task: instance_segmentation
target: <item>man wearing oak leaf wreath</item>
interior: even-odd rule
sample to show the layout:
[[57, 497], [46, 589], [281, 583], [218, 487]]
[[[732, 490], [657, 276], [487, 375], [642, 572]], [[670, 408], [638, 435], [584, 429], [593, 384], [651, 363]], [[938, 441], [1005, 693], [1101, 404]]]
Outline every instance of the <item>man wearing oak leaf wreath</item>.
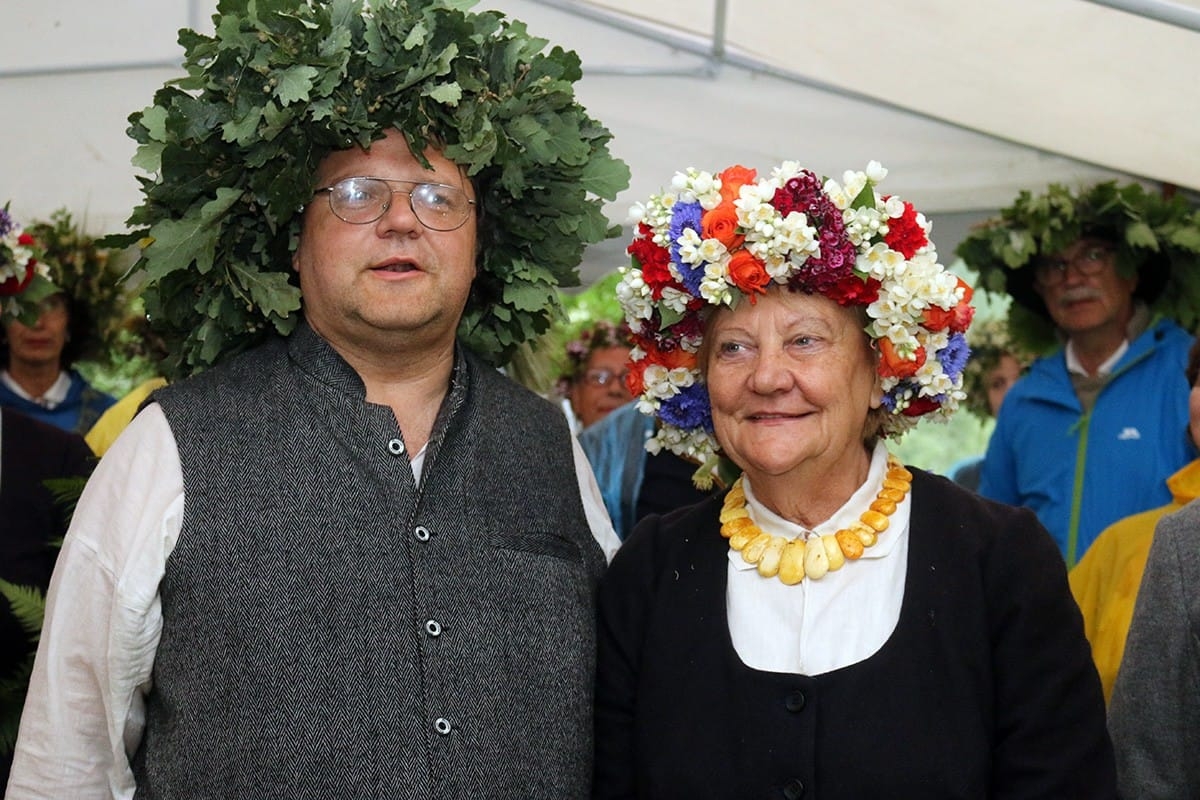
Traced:
[[636, 344], [630, 368], [643, 410], [659, 418], [655, 444], [700, 461], [699, 478], [723, 475], [730, 489], [697, 505], [640, 521], [601, 580], [596, 708], [596, 798], [929, 798], [1114, 798], [1116, 780], [1100, 685], [1056, 545], [1032, 512], [983, 499], [942, 477], [902, 465], [885, 444], [922, 419], [944, 418], [960, 404], [972, 291], [939, 263], [926, 220], [909, 203], [876, 189], [887, 173], [878, 163], [826, 182], [792, 161], [763, 174], [738, 166], [715, 174], [692, 169], [677, 175], [672, 190], [641, 205], [634, 264], [617, 289]]
[[610, 134], [573, 100], [579, 62], [494, 12], [468, 13], [460, 2], [261, 2], [221, 0], [213, 38], [183, 31], [188, 77], [159, 90], [153, 106], [131, 118], [140, 166], [153, 165], [130, 238], [146, 244], [140, 263], [153, 280], [145, 303], [171, 343], [172, 384], [156, 393], [106, 454], [79, 502], [53, 581], [7, 798], [562, 798], [587, 796], [592, 778], [595, 583], [618, 543], [584, 457], [557, 408], [495, 370], [553, 321], [557, 284], [575, 282], [582, 248], [609, 233], [601, 202], [624, 186], [629, 171], [606, 150]]

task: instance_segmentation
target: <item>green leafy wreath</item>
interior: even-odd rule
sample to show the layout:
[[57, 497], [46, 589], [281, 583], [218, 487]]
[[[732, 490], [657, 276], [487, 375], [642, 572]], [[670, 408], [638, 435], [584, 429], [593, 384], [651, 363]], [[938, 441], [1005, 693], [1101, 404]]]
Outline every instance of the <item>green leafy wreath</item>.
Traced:
[[1058, 183], [1039, 196], [1023, 190], [1013, 204], [975, 230], [956, 247], [956, 254], [980, 276], [980, 286], [984, 291], [1009, 294], [1014, 302], [1009, 312], [1009, 330], [1015, 346], [1033, 353], [1046, 353], [1058, 346], [1053, 325], [1033, 285], [1033, 264], [1039, 255], [1060, 252], [1083, 236], [1099, 236], [1116, 244], [1118, 270], [1125, 275], [1139, 274], [1139, 285], [1135, 294], [1148, 304], [1153, 314], [1173, 319], [1188, 330], [1195, 330], [1200, 314], [1200, 212], [1181, 195], [1168, 196], [1146, 190], [1141, 184], [1108, 181], [1077, 192]]
[[156, 177], [139, 179], [145, 199], [128, 220], [132, 233], [108, 238], [110, 244], [142, 246], [136, 268], [145, 272], [145, 309], [169, 344], [168, 374], [191, 374], [275, 332], [287, 335], [297, 322], [301, 295], [290, 268], [303, 206], [311, 200], [316, 166], [331, 151], [369, 145], [393, 127], [405, 133], [415, 154], [435, 142], [473, 178], [481, 201], [479, 272], [459, 331], [466, 344], [496, 366], [508, 362], [520, 345], [544, 333], [561, 312], [556, 288], [576, 285], [584, 246], [619, 233], [602, 214], [602, 205], [628, 184], [629, 168], [607, 151], [611, 134], [574, 100], [573, 83], [582, 76], [578, 56], [527, 34], [525, 25], [495, 12], [468, 13], [475, 0], [332, 0], [219, 0], [213, 38], [187, 29], [180, 32], [188, 76], [168, 83], [156, 93], [154, 105], [132, 115], [129, 135], [140, 144], [133, 164]]

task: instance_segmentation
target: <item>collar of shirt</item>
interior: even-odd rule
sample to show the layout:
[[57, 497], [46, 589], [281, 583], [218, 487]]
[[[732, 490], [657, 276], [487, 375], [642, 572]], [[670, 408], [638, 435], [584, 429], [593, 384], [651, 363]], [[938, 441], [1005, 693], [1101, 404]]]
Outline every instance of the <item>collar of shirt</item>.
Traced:
[[60, 371], [57, 379], [48, 390], [39, 397], [32, 396], [19, 385], [6, 369], [0, 373], [0, 379], [7, 387], [21, 398], [37, 404], [49, 410], [53, 410], [65, 400], [72, 384], [69, 375], [64, 371]]
[[[1101, 376], [1110, 375], [1115, 366], [1127, 351], [1129, 346], [1128, 339], [1125, 339], [1112, 355], [1099, 366], [1096, 374]], [[1072, 342], [1068, 341], [1065, 350], [1066, 358], [1067, 371], [1078, 374], [1088, 376], [1089, 374], [1083, 367], [1077, 356]]]
[[[882, 441], [875, 445], [867, 479], [834, 515], [811, 530], [784, 518], [770, 510], [755, 498], [749, 480], [744, 478], [743, 483], [750, 518], [766, 533], [791, 539], [801, 536], [834, 534], [839, 530], [857, 522], [860, 514], [870, 506], [881, 487], [887, 470], [887, 449]], [[889, 519], [892, 536], [886, 531], [878, 537], [876, 544], [865, 549], [861, 558], [865, 560], [885, 558], [901, 539], [893, 533], [907, 527], [910, 504], [905, 499]], [[738, 571], [756, 569], [756, 565], [747, 563], [738, 552], [730, 548], [728, 556], [731, 565]]]

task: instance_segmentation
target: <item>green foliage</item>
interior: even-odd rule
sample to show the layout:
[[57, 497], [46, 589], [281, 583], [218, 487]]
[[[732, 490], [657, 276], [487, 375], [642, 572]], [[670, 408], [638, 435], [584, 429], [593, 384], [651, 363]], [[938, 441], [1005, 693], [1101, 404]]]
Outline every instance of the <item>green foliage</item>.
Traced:
[[319, 162], [333, 150], [367, 146], [393, 128], [404, 132], [415, 154], [436, 143], [473, 178], [480, 200], [480, 272], [459, 331], [469, 346], [496, 365], [509, 361], [521, 345], [544, 335], [560, 312], [555, 287], [577, 285], [582, 248], [617, 232], [602, 215], [602, 205], [628, 183], [629, 169], [607, 151], [611, 134], [574, 101], [573, 84], [582, 76], [578, 57], [528, 35], [524, 25], [493, 11], [469, 14], [464, 0], [306, 1], [220, 0], [212, 38], [190, 30], [181, 31], [187, 75], [158, 90], [153, 105], [131, 116], [129, 133], [139, 144], [133, 163], [155, 177], [142, 179], [144, 200], [129, 219], [133, 233], [109, 239], [112, 244], [140, 244], [138, 267], [146, 276], [146, 309], [167, 342], [169, 375], [189, 374], [247, 347], [271, 331], [287, 334], [296, 323], [301, 298], [289, 262]]
[[19, 666], [17, 670], [12, 674], [0, 679], [0, 753], [10, 753], [14, 750], [24, 701], [33, 667], [34, 656], [32, 652]]
[[[12, 675], [0, 676], [0, 752], [7, 753], [14, 749], [24, 702], [35, 657], [31, 652]], [[30, 636], [30, 640], [35, 643], [39, 640], [45, 613], [45, 595], [40, 588], [19, 585], [0, 579], [0, 594], [9, 604], [19, 624]], [[86, 482], [84, 477], [46, 480], [45, 484], [51, 492], [55, 502], [60, 504], [71, 514]], [[62, 545], [60, 540], [49, 543], [51, 547], [57, 548]]]
[[959, 461], [970, 456], [983, 454], [995, 422], [989, 418], [982, 418], [972, 412], [960, 408], [949, 420], [935, 419], [924, 421], [909, 431], [898, 441], [889, 441], [888, 446], [904, 463], [944, 475]]
[[[10, 752], [14, 749], [21, 713], [34, 659], [32, 652], [13, 674], [4, 676], [0, 681], [0, 752]], [[45, 597], [40, 589], [16, 585], [0, 579], [0, 593], [8, 602], [22, 628], [29, 633], [33, 642], [38, 640], [44, 617], [45, 607]]]

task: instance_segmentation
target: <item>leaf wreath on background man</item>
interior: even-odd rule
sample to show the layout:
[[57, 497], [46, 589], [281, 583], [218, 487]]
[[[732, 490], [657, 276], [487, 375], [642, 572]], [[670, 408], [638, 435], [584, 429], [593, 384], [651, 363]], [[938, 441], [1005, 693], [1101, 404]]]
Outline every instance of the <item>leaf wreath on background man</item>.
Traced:
[[981, 225], [959, 244], [955, 253], [980, 276], [978, 289], [1010, 295], [1014, 301], [1009, 312], [1009, 331], [1014, 344], [1030, 353], [1047, 354], [1060, 344], [1049, 316], [1032, 283], [1037, 258], [1060, 252], [1082, 237], [1095, 236], [1115, 243], [1118, 271], [1124, 275], [1139, 274], [1136, 296], [1148, 304], [1152, 314], [1172, 319], [1188, 330], [1195, 331], [1200, 317], [1200, 211], [1182, 195], [1167, 197], [1135, 183], [1121, 184], [1111, 180], [1077, 191], [1056, 183], [1040, 196], [1024, 190], [999, 216]]
[[415, 154], [433, 142], [465, 169], [477, 187], [480, 204], [479, 271], [459, 331], [465, 343], [495, 366], [504, 365], [522, 344], [543, 335], [561, 312], [556, 289], [576, 285], [583, 247], [619, 232], [603, 215], [602, 206], [628, 184], [629, 168], [607, 151], [611, 134], [575, 101], [572, 84], [582, 76], [578, 56], [527, 34], [524, 24], [492, 11], [470, 13], [473, 0], [308, 1], [220, 0], [212, 38], [187, 29], [180, 32], [187, 75], [158, 90], [153, 105], [131, 116], [129, 134], [140, 144], [133, 164], [154, 176], [139, 178], [145, 199], [128, 220], [132, 233], [110, 238], [112, 244], [140, 243], [146, 311], [169, 343], [168, 373], [182, 375], [197, 371], [274, 333], [288, 334], [296, 324], [302, 299], [290, 266], [303, 208], [312, 199], [316, 167], [330, 151], [367, 146], [393, 128], [404, 131]]

